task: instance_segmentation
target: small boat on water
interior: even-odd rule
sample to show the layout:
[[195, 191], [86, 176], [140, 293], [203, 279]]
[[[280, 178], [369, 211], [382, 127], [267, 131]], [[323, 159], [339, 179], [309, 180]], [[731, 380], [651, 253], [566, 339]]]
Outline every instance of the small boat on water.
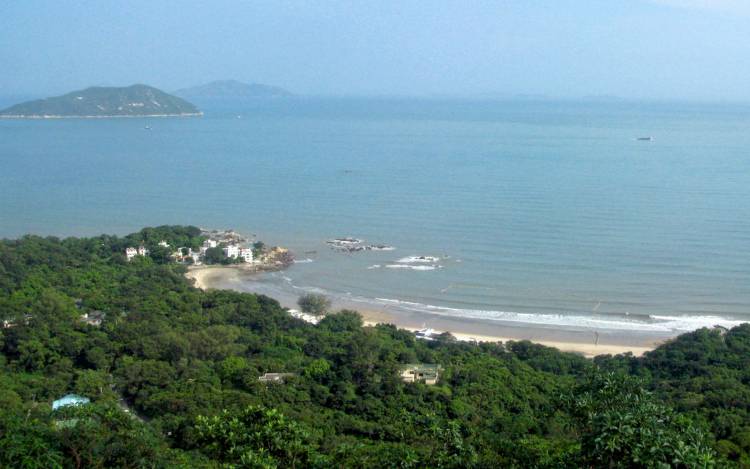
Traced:
[[642, 141], [652, 141], [653, 139], [653, 137], [649, 136], [644, 136], [642, 137], [637, 137], [637, 139], [635, 140]]
[[149, 125], [147, 125], [143, 128], [146, 130], [151, 130], [151, 126]]

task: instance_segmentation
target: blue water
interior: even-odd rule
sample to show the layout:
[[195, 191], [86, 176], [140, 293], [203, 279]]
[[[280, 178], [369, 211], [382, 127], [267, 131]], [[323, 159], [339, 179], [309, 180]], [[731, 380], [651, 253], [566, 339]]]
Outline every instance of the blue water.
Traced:
[[[133, 232], [143, 226], [172, 223], [236, 228], [268, 242], [292, 247], [299, 259], [311, 259], [267, 280], [281, 289], [321, 289], [331, 294], [441, 314], [479, 319], [541, 323], [549, 326], [680, 331], [718, 323], [730, 325], [750, 315], [750, 106], [665, 103], [614, 103], [373, 99], [293, 99], [250, 102], [233, 106], [204, 103], [204, 118], [0, 121], [0, 236], [15, 237], [25, 233], [72, 235]], [[396, 251], [347, 254], [330, 251], [325, 240], [346, 235], [395, 246]], [[431, 271], [388, 267], [406, 256], [439, 256]], [[635, 138], [646, 135], [655, 137], [648, 143]]]

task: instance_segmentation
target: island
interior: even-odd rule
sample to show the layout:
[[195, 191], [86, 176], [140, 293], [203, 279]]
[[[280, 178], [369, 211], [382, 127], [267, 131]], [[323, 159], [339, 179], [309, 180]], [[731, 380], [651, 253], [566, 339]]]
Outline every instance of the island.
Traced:
[[288, 97], [295, 96], [291, 92], [280, 87], [255, 83], [249, 84], [234, 80], [218, 80], [206, 84], [178, 90], [173, 93], [176, 95], [188, 99], [240, 99], [271, 98]]
[[125, 87], [91, 87], [59, 96], [23, 102], [0, 111], [0, 118], [34, 118], [38, 119], [55, 118], [101, 118], [124, 117], [168, 117], [201, 116], [202, 112], [196, 106], [185, 100], [150, 86], [141, 84]]

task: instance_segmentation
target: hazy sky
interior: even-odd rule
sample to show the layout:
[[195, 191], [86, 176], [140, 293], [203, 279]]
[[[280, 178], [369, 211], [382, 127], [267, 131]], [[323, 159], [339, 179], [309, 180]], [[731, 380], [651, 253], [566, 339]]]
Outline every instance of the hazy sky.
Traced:
[[303, 94], [380, 95], [423, 95], [542, 94], [565, 97], [607, 94], [630, 97], [750, 100], [750, 0], [607, 0], [385, 1], [209, 1], [115, 1], [5, 0], [0, 3], [0, 95], [59, 93], [95, 84], [121, 85], [142, 82], [169, 90], [224, 78], [280, 85]]

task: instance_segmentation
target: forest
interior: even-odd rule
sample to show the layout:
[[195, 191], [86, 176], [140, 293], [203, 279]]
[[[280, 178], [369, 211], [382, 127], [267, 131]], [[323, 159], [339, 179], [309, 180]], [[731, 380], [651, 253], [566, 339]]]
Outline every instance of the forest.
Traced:
[[[390, 467], [397, 468], [697, 468], [750, 467], [750, 323], [730, 329], [703, 329], [680, 336], [641, 357], [626, 355], [587, 358], [527, 342], [469, 344], [454, 341], [449, 334], [431, 342], [417, 340], [413, 333], [388, 325], [365, 327], [356, 311], [331, 311], [316, 326], [294, 318], [273, 299], [260, 295], [194, 288], [158, 243], [163, 240], [174, 246], [199, 246], [203, 240], [195, 227], [161, 226], [122, 237], [106, 235], [84, 238], [25, 237], [0, 243], [0, 466], [31, 468], [145, 467], [218, 468]], [[440, 364], [441, 372], [436, 385], [403, 382], [399, 371], [408, 363]], [[52, 402], [71, 393], [91, 400], [86, 404], [52, 409]], [[149, 256], [126, 261], [124, 248], [142, 244], [150, 249]], [[266, 373], [289, 373], [276, 383], [258, 380]]]

